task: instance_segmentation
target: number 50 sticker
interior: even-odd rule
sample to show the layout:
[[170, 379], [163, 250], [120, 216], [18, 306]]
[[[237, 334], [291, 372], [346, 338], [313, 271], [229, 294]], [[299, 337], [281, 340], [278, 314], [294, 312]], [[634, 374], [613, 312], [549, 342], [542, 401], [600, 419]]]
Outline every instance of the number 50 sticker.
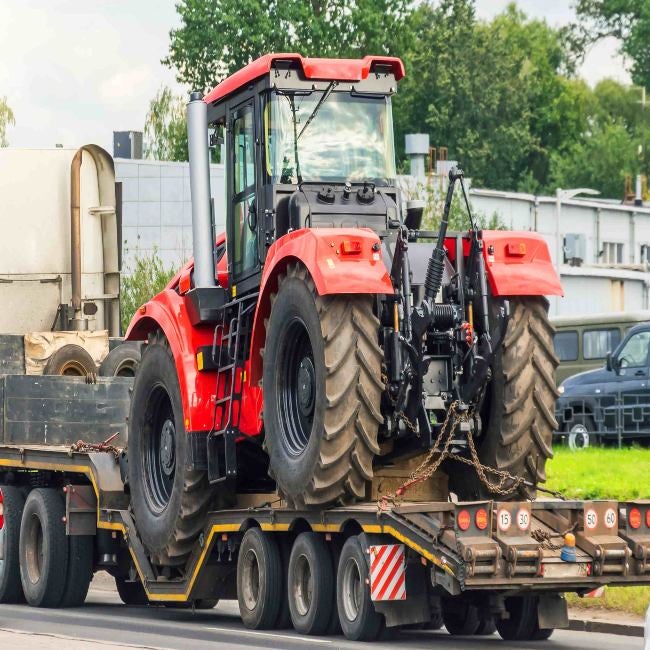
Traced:
[[585, 512], [584, 517], [585, 527], [590, 530], [595, 529], [598, 523], [598, 517], [596, 511], [593, 509], [589, 509]]

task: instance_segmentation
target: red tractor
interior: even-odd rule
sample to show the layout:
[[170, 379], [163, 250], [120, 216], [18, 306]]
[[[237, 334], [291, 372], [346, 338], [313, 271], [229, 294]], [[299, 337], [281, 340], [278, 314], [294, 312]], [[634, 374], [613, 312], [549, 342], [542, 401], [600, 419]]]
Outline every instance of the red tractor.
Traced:
[[[462, 428], [447, 446], [449, 454], [469, 459], [472, 445], [485, 465], [520, 477], [513, 497], [533, 496], [551, 451], [556, 360], [545, 296], [563, 292], [544, 241], [538, 234], [478, 230], [471, 217], [469, 232], [447, 234], [447, 221], [455, 184], [464, 190], [462, 171], [452, 170], [439, 232], [421, 230], [422, 210], [405, 210], [397, 187], [390, 99], [405, 71], [400, 59], [368, 56], [360, 60], [310, 59], [292, 53], [262, 56], [215, 87], [206, 97], [193, 92], [187, 110], [191, 179], [194, 257], [160, 294], [141, 307], [128, 329], [127, 339], [147, 341], [134, 386], [129, 426], [128, 475], [132, 506], [142, 540], [156, 566], [182, 569], [211, 509], [229, 507], [239, 492], [279, 492], [290, 506], [307, 509], [367, 499], [367, 487], [377, 466], [396, 465], [433, 447], [449, 410], [466, 413]], [[226, 234], [215, 234], [209, 182], [209, 147], [225, 143]], [[464, 500], [489, 496], [488, 489], [467, 464], [447, 466], [451, 490]]]

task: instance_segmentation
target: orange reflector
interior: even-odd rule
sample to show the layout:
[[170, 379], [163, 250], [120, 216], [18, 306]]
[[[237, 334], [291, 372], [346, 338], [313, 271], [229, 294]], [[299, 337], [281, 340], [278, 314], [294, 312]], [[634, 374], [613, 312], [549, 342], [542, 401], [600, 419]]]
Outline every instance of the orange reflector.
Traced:
[[2, 491], [2, 489], [0, 489], [0, 530], [2, 530], [4, 526], [4, 497]]
[[636, 529], [640, 528], [642, 522], [642, 518], [641, 513], [639, 509], [634, 507], [629, 510], [628, 515], [628, 522], [631, 528]]
[[521, 257], [526, 255], [526, 242], [518, 242], [516, 243], [508, 243], [506, 246], [506, 253], [508, 256]]
[[478, 529], [483, 530], [487, 529], [488, 521], [488, 514], [486, 509], [481, 508], [476, 511], [475, 518], [475, 523]]
[[341, 253], [345, 255], [352, 255], [361, 253], [361, 242], [353, 240], [345, 240], [341, 242]]
[[471, 523], [471, 518], [470, 514], [468, 510], [462, 510], [457, 513], [457, 520], [458, 526], [462, 531], [466, 531], [469, 527]]
[[649, 528], [650, 528], [650, 509], [647, 509], [645, 515], [646, 526]]

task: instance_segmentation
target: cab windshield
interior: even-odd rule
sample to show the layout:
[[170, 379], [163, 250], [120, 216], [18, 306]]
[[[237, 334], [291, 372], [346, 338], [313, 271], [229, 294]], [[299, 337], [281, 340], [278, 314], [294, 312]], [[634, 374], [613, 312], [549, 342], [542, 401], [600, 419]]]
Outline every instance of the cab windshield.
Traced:
[[331, 92], [315, 91], [308, 94], [285, 94], [273, 93], [264, 113], [266, 140], [266, 163], [267, 173], [273, 183], [324, 182], [372, 182], [378, 185], [389, 185], [396, 177], [391, 106], [389, 98], [353, 95], [347, 92]]

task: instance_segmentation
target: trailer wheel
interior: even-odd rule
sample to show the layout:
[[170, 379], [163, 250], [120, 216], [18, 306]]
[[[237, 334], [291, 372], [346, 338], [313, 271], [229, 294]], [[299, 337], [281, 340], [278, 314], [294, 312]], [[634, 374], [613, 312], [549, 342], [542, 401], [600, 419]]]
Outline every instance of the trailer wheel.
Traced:
[[543, 635], [539, 637], [534, 636], [538, 633], [545, 632], [539, 629], [537, 617], [537, 597], [530, 595], [505, 598], [505, 608], [509, 614], [509, 618], [503, 618], [496, 620], [496, 628], [502, 638], [507, 641], [517, 641], [540, 640], [544, 639]]
[[68, 564], [65, 590], [60, 603], [60, 607], [79, 607], [85, 602], [93, 574], [94, 564], [94, 537], [74, 535], [68, 537]]
[[275, 629], [280, 613], [284, 579], [281, 554], [276, 540], [272, 535], [257, 528], [251, 528], [244, 535], [239, 551], [237, 566], [237, 591], [240, 615], [245, 626], [250, 629]]
[[55, 351], [49, 358], [43, 370], [43, 375], [54, 375], [77, 376], [89, 378], [93, 379], [96, 376], [97, 368], [94, 361], [89, 353], [85, 349], [78, 345], [74, 344], [67, 344]]
[[[499, 341], [492, 369], [492, 379], [488, 385], [481, 412], [483, 432], [477, 439], [478, 452], [482, 463], [524, 478], [530, 484], [521, 486], [509, 498], [515, 500], [535, 498], [537, 485], [546, 481], [545, 463], [552, 457], [552, 437], [558, 426], [554, 414], [555, 400], [559, 394], [556, 389], [555, 374], [559, 361], [554, 351], [553, 340], [554, 328], [548, 317], [548, 302], [543, 298], [533, 297], [509, 298], [510, 314], [503, 340]], [[457, 471], [454, 467], [454, 472], [450, 473], [451, 489], [462, 500], [493, 498], [493, 494], [478, 479], [474, 470]], [[495, 308], [501, 303], [494, 299]]]
[[115, 577], [116, 588], [121, 600], [125, 605], [132, 606], [144, 606], [150, 604], [144, 588], [139, 579], [132, 581], [127, 580], [125, 577]]
[[486, 616], [483, 616], [480, 618], [479, 625], [475, 633], [476, 635], [483, 636], [488, 636], [494, 634], [496, 631], [496, 625], [494, 617], [490, 615]]
[[132, 505], [140, 536], [151, 557], [151, 563], [164, 566], [182, 566], [193, 549], [195, 542], [203, 528], [213, 493], [205, 471], [192, 471], [187, 468], [189, 439], [184, 425], [179, 383], [175, 364], [167, 341], [160, 332], [150, 337], [134, 382], [129, 419], [129, 461], [128, 466]]
[[323, 536], [313, 532], [303, 532], [294, 541], [289, 563], [288, 580], [289, 607], [294, 628], [298, 633], [309, 635], [323, 635], [331, 624], [334, 589], [334, 576], [331, 555]]
[[346, 638], [353, 641], [369, 641], [376, 640], [382, 631], [384, 622], [382, 616], [376, 611], [371, 599], [370, 588], [367, 581], [369, 576], [368, 561], [358, 536], [352, 536], [347, 539], [342, 549], [338, 563], [336, 591], [337, 595], [337, 607], [342, 631]]
[[130, 341], [122, 343], [108, 353], [101, 363], [99, 369], [99, 375], [106, 377], [118, 376], [127, 377], [134, 377], [141, 358], [141, 343]]
[[449, 598], [444, 598], [442, 605], [442, 615], [444, 624], [450, 635], [462, 635], [467, 636], [477, 634], [481, 624], [481, 621], [477, 607], [461, 596]]
[[65, 515], [65, 505], [62, 497], [57, 490], [49, 488], [32, 489], [26, 500], [22, 516], [19, 546], [21, 578], [24, 593], [28, 604], [35, 607], [59, 607], [65, 590], [68, 562], [68, 541], [63, 520]]
[[0, 603], [21, 603], [25, 600], [21, 582], [19, 552], [20, 526], [25, 500], [21, 490], [12, 486], [0, 486], [0, 551], [0, 594]]
[[270, 473], [275, 479], [282, 494], [296, 506], [348, 503], [365, 497], [367, 483], [373, 476], [372, 462], [379, 449], [377, 441], [379, 424], [383, 421], [380, 408], [383, 388], [381, 377], [382, 354], [377, 341], [379, 323], [373, 312], [372, 296], [356, 295], [318, 296], [312, 279], [303, 265], [288, 266], [287, 274], [279, 278], [278, 292], [271, 297], [272, 307], [266, 334], [263, 370], [265, 436], [270, 458]]

